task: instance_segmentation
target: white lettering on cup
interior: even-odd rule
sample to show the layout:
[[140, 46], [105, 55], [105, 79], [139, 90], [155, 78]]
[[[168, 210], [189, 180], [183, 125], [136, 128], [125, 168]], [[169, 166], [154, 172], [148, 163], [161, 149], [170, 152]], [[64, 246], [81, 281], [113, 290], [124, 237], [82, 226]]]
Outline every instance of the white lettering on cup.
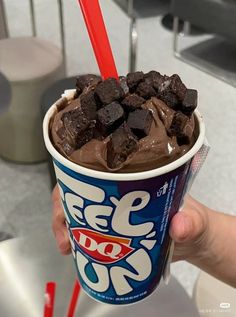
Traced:
[[[76, 256], [76, 260], [78, 269], [81, 276], [83, 280], [89, 287], [95, 291], [99, 292], [103, 292], [107, 291], [110, 285], [109, 282], [109, 274], [111, 279], [112, 283], [117, 295], [121, 296], [127, 294], [133, 290], [128, 281], [127, 278], [131, 278], [133, 280], [141, 282], [148, 278], [151, 273], [152, 265], [150, 258], [147, 252], [143, 249], [139, 249], [134, 253], [129, 256], [126, 260], [133, 268], [137, 273], [130, 272], [128, 269], [118, 266], [113, 266], [110, 270], [110, 275], [108, 269], [105, 265], [89, 262], [87, 258], [78, 250], [77, 249]], [[92, 282], [89, 278], [86, 273], [86, 267], [88, 264], [91, 265], [97, 278], [97, 282]], [[142, 259], [142, 261], [139, 260]]]
[[111, 206], [95, 205], [90, 205], [85, 208], [84, 213], [86, 220], [91, 227], [101, 232], [107, 232], [109, 231], [108, 226], [108, 220], [103, 218], [98, 218], [101, 216], [107, 216], [107, 217], [111, 216], [113, 208]]
[[[154, 224], [151, 222], [146, 222], [141, 224], [133, 225], [130, 222], [130, 216], [132, 212], [139, 211], [145, 207], [146, 207], [150, 200], [150, 194], [146, 191], [134, 191], [124, 195], [119, 201], [114, 197], [109, 198], [116, 207], [112, 220], [112, 226], [113, 230], [120, 234], [130, 236], [140, 236], [148, 234], [153, 228]], [[140, 204], [133, 205], [136, 199], [141, 199]]]
[[147, 278], [148, 278], [151, 273], [152, 269], [152, 264], [149, 256], [147, 252], [143, 249], [139, 249], [134, 253], [129, 256], [126, 260], [133, 268], [138, 273], [129, 272], [131, 271], [127, 269], [122, 267], [116, 266], [112, 267], [110, 271], [110, 274], [113, 285], [117, 295], [124, 295], [128, 293], [133, 290], [129, 283], [128, 284], [127, 277], [128, 277], [136, 281], [143, 281]]
[[[99, 244], [98, 245], [98, 251], [101, 255], [108, 256], [113, 259], [119, 259], [119, 255], [122, 249], [120, 245], [116, 243], [110, 242], [103, 242]], [[108, 251], [109, 248], [111, 248], [111, 251]]]
[[80, 212], [80, 207], [83, 211], [84, 204], [84, 200], [78, 196], [75, 195], [70, 193], [66, 193], [64, 197], [69, 212], [73, 219], [78, 223], [82, 225], [86, 225], [85, 224], [83, 221], [83, 215], [81, 211]]
[[80, 233], [80, 237], [78, 243], [83, 247], [90, 251], [94, 251], [97, 250], [97, 242], [93, 239], [87, 236], [82, 233]]
[[91, 200], [95, 202], [100, 203], [105, 199], [105, 192], [101, 189], [95, 186], [86, 183], [76, 179], [68, 175], [59, 168], [58, 168], [56, 164], [54, 164], [54, 166], [57, 178], [66, 186], [75, 193], [80, 196], [81, 196], [86, 199]]
[[122, 249], [120, 245], [116, 243], [110, 242], [98, 242], [84, 234], [80, 232], [78, 243], [80, 246], [88, 250], [89, 251], [96, 251], [100, 254], [104, 256], [107, 256], [113, 259], [119, 259], [119, 255]]
[[89, 263], [88, 259], [85, 257], [77, 250], [76, 255], [76, 260], [78, 269], [81, 276], [84, 282], [91, 288], [95, 291], [100, 292], [105, 292], [109, 287], [109, 275], [108, 270], [106, 266], [95, 263], [90, 263], [97, 277], [97, 282], [92, 282], [88, 277], [85, 271], [86, 267]]

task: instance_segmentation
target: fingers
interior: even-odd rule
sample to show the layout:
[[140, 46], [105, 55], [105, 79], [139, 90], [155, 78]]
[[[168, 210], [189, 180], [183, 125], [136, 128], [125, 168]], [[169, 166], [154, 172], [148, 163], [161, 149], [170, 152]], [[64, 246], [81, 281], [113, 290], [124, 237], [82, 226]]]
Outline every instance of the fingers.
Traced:
[[56, 185], [53, 191], [52, 196], [52, 207], [53, 211], [52, 218], [52, 227], [56, 240], [59, 249], [62, 254], [65, 255], [69, 254], [71, 251], [69, 238], [66, 226], [64, 212], [61, 202], [61, 200], [59, 190], [57, 185]]

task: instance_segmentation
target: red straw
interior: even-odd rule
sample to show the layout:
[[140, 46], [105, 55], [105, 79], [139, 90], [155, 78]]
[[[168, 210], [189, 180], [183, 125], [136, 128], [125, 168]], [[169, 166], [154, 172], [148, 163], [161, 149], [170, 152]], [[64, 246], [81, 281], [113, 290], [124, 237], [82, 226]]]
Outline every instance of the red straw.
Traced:
[[55, 282], [49, 282], [46, 284], [45, 295], [45, 300], [44, 313], [44, 317], [53, 317], [54, 310], [54, 306], [55, 294], [56, 286]]
[[111, 77], [118, 79], [118, 75], [113, 56], [106, 30], [101, 10], [99, 4], [98, 0], [78, 0], [80, 4], [90, 38], [100, 71], [103, 78], [104, 79]]
[[79, 282], [76, 280], [74, 284], [73, 290], [70, 302], [69, 308], [68, 310], [67, 317], [72, 317], [74, 316], [77, 303], [78, 298], [80, 293], [81, 288]]

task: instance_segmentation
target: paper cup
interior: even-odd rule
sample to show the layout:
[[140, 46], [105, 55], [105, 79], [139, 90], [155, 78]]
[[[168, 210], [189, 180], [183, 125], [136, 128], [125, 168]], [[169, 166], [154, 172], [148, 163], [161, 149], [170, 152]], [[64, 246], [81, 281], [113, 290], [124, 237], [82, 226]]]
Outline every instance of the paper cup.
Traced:
[[179, 209], [188, 178], [188, 172], [192, 159], [204, 143], [205, 127], [201, 115], [195, 111], [195, 115], [199, 125], [199, 136], [194, 146], [183, 156], [177, 160], [163, 167], [148, 171], [136, 173], [109, 173], [92, 170], [78, 165], [63, 157], [54, 147], [49, 138], [49, 125], [50, 119], [57, 109], [56, 103], [48, 111], [44, 119], [43, 126], [44, 138], [47, 149], [52, 156], [63, 205], [74, 258], [80, 283], [83, 288], [88, 295], [101, 302], [118, 305], [135, 303], [150, 295], [156, 288], [162, 277], [171, 241], [168, 232], [170, 220]]

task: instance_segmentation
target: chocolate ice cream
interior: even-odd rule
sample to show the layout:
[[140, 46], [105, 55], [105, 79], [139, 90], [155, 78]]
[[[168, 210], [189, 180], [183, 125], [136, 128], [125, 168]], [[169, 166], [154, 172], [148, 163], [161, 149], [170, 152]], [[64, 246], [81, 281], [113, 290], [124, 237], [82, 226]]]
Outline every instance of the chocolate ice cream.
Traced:
[[99, 76], [91, 75], [84, 75], [77, 78], [76, 90], [73, 99], [69, 100], [64, 99], [51, 121], [51, 140], [57, 150], [68, 159], [82, 166], [92, 169], [106, 172], [117, 172], [124, 173], [145, 171], [160, 167], [174, 161], [186, 153], [194, 144], [198, 135], [198, 130], [195, 124], [194, 111], [197, 105], [197, 90], [187, 89], [178, 75], [164, 76], [154, 70], [146, 74], [142, 72], [129, 73], [126, 77], [121, 77], [119, 81], [112, 78], [103, 81]]

